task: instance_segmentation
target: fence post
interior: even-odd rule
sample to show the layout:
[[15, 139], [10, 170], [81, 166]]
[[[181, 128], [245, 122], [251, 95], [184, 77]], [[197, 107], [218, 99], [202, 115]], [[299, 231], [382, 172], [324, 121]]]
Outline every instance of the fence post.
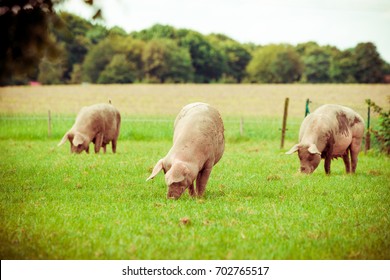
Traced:
[[286, 126], [288, 111], [289, 98], [286, 98], [285, 100], [284, 111], [283, 120], [282, 129], [281, 146], [281, 150], [284, 146], [285, 134], [286, 130]]
[[244, 135], [244, 124], [243, 117], [241, 117], [240, 122], [240, 136], [243, 137]]
[[308, 99], [306, 100], [305, 113], [305, 118], [310, 112], [309, 107], [309, 103], [310, 103], [312, 102]]
[[367, 120], [367, 127], [365, 143], [365, 154], [370, 148], [370, 117], [371, 101], [372, 100], [368, 99], [368, 103]]
[[51, 138], [51, 112], [52, 111], [48, 110], [48, 137]]

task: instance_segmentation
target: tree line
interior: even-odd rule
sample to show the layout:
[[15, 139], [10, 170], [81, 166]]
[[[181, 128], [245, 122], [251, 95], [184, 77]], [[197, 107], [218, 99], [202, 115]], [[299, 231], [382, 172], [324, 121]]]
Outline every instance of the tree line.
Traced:
[[47, 52], [37, 68], [24, 75], [8, 77], [4, 84], [25, 84], [33, 80], [45, 84], [68, 84], [91, 83], [105, 84], [118, 83], [296, 83], [380, 83], [384, 81], [384, 76], [390, 73], [390, 65], [382, 59], [374, 44], [370, 42], [360, 43], [351, 49], [341, 50], [334, 46], [321, 46], [315, 42], [307, 42], [296, 45], [282, 44], [256, 45], [252, 43], [242, 44], [222, 34], [204, 35], [193, 30], [175, 28], [171, 26], [157, 24], [147, 29], [129, 34], [119, 27], [108, 29], [67, 12], [61, 12], [55, 24], [48, 25], [51, 40], [56, 42], [56, 47]]

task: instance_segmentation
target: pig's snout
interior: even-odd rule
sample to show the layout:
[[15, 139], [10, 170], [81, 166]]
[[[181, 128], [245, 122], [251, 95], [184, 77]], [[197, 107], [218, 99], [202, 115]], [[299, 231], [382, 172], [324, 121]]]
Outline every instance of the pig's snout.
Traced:
[[309, 174], [313, 172], [313, 169], [309, 167], [301, 166], [300, 170], [302, 173]]
[[183, 186], [179, 187], [169, 187], [168, 189], [167, 198], [170, 199], [176, 199], [180, 198], [180, 197], [185, 190], [187, 188]]

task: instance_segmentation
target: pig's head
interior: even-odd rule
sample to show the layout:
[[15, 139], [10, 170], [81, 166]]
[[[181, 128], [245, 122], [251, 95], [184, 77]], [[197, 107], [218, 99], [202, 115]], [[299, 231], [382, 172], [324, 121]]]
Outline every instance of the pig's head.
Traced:
[[314, 171], [318, 166], [321, 160], [321, 152], [320, 152], [315, 144], [305, 145], [298, 144], [294, 146], [285, 154], [293, 154], [294, 152], [298, 152], [298, 154], [300, 161], [300, 171], [303, 173], [309, 174], [314, 172]]
[[78, 132], [74, 133], [70, 132], [67, 132], [64, 136], [61, 141], [58, 145], [59, 146], [63, 145], [68, 139], [71, 145], [71, 152], [74, 153], [78, 153], [78, 154], [84, 151], [88, 152], [89, 150], [89, 141], [88, 137]]
[[178, 162], [173, 164], [169, 171], [165, 174], [165, 180], [168, 187], [167, 199], [168, 198], [178, 199], [187, 188], [191, 185], [193, 181], [191, 178], [190, 173], [191, 173], [189, 169], [185, 164], [181, 162]]
[[170, 167], [168, 163], [164, 165], [164, 159], [161, 159], [156, 165], [153, 170], [151, 175], [148, 177], [147, 181], [154, 178], [162, 169], [165, 174], [165, 181], [168, 187], [167, 198], [172, 199], [178, 199], [189, 186], [193, 183], [193, 179], [191, 175], [191, 171], [185, 163], [180, 161], [174, 162]]

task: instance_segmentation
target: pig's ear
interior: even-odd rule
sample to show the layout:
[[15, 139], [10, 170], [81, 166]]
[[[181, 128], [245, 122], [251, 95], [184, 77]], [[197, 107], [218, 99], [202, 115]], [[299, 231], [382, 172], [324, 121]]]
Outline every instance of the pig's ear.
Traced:
[[68, 131], [63, 137], [59, 144], [56, 146], [60, 146], [64, 144], [70, 137], [70, 133]]
[[299, 147], [299, 144], [294, 145], [288, 152], [284, 153], [286, 154], [292, 154], [297, 151], [298, 151]]
[[317, 154], [321, 155], [321, 152], [320, 152], [315, 144], [311, 144], [308, 149], [309, 153], [313, 154]]
[[85, 137], [83, 137], [83, 135], [79, 133], [76, 133], [74, 137], [72, 142], [73, 144], [73, 145], [77, 147], [79, 145], [84, 143], [85, 139]]
[[163, 159], [160, 159], [155, 166], [151, 174], [146, 180], [147, 181], [148, 181], [154, 178], [163, 168]]
[[190, 171], [188, 167], [184, 164], [180, 163], [172, 167], [169, 174], [167, 172], [166, 183], [168, 186], [174, 183], [178, 183], [183, 181], [190, 173]]

